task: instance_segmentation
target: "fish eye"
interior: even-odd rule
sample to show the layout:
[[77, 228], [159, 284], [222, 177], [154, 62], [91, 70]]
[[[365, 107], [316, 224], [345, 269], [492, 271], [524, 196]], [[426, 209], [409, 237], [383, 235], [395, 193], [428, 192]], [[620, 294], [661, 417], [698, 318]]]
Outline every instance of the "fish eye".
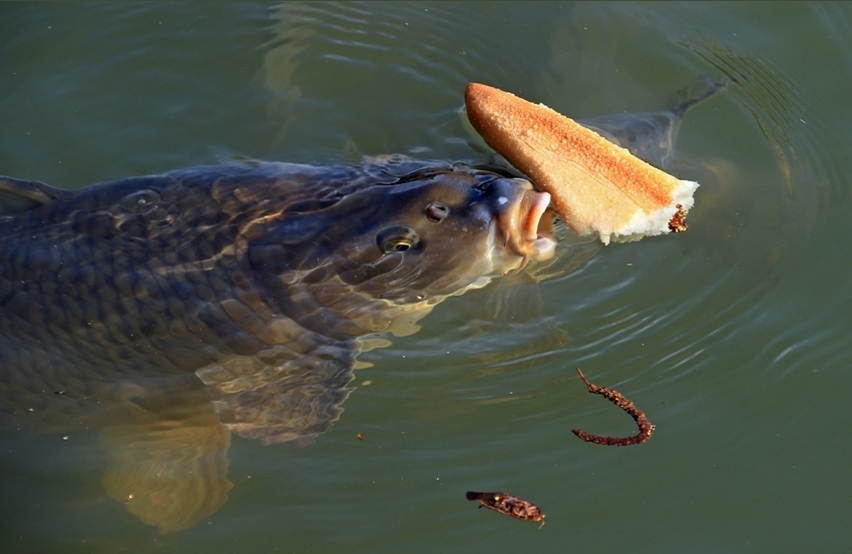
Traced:
[[441, 203], [437, 202], [433, 202], [427, 207], [425, 211], [427, 219], [433, 222], [439, 222], [446, 218], [449, 213], [449, 208], [445, 205]]
[[416, 232], [408, 226], [396, 225], [381, 229], [378, 233], [376, 237], [377, 244], [384, 254], [396, 252], [404, 252], [415, 246], [418, 242], [419, 238]]

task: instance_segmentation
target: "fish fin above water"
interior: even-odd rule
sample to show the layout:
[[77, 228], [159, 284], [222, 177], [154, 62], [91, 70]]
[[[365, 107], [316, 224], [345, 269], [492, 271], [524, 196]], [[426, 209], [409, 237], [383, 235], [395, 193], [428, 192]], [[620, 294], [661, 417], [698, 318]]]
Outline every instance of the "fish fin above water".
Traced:
[[[308, 444], [325, 431], [338, 419], [343, 410], [341, 406], [352, 390], [345, 386], [353, 379], [355, 350], [349, 342], [319, 346], [310, 353], [293, 356], [284, 346], [278, 346], [256, 356], [236, 356], [196, 371], [196, 375], [205, 383], [220, 421], [230, 431], [246, 438], [255, 439], [266, 445], [292, 441], [302, 444]], [[285, 360], [269, 363], [262, 361], [277, 355]]]
[[199, 405], [196, 413], [176, 419], [164, 419], [152, 417], [150, 421], [109, 427], [101, 430], [99, 438], [108, 455], [108, 467], [102, 478], [102, 483], [109, 497], [125, 505], [128, 511], [145, 523], [156, 527], [164, 534], [189, 528], [213, 514], [226, 501], [228, 491], [234, 486], [227, 478], [228, 465], [227, 452], [230, 445], [230, 433], [219, 422], [207, 403]]
[[674, 146], [682, 119], [690, 109], [724, 89], [725, 84], [703, 75], [673, 95], [666, 109], [658, 112], [613, 114], [576, 120], [582, 125], [593, 130], [610, 141], [628, 150], [632, 154], [658, 168], [665, 169], [673, 156]]
[[59, 190], [40, 182], [22, 180], [4, 176], [0, 176], [0, 217], [14, 215], [43, 205], [64, 195], [65, 191]]
[[691, 109], [698, 104], [707, 100], [723, 90], [728, 86], [730, 80], [726, 79], [719, 81], [715, 80], [707, 75], [700, 75], [695, 81], [683, 88], [673, 94], [670, 100], [666, 104], [668, 109], [677, 117], [681, 118]]

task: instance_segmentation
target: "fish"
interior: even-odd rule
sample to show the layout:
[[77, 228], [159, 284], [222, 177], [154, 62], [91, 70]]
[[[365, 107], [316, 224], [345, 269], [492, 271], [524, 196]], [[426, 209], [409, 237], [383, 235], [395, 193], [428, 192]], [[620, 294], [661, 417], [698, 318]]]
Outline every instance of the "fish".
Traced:
[[3, 176], [0, 182], [0, 415], [19, 428], [98, 428], [110, 463], [103, 482], [110, 496], [121, 501], [142, 520], [167, 532], [188, 528], [219, 508], [228, 490], [226, 453], [232, 433], [268, 444], [313, 441], [341, 415], [362, 337], [383, 333], [403, 335], [416, 331], [416, 322], [447, 297], [483, 286], [492, 278], [553, 255], [555, 243], [539, 225], [551, 199], [528, 182], [455, 162], [400, 160], [395, 162], [348, 165], [306, 165], [251, 161], [192, 168], [98, 184], [74, 192]]
[[0, 176], [0, 425], [28, 432], [68, 433], [96, 428], [108, 465], [101, 482], [107, 494], [140, 520], [166, 534], [188, 529], [213, 514], [226, 502], [230, 488], [228, 452], [233, 434], [268, 445], [281, 443], [310, 444], [340, 418], [360, 349], [374, 335], [404, 336], [418, 331], [418, 321], [443, 301], [555, 255], [548, 213], [549, 195], [498, 163], [451, 162], [390, 157], [356, 164], [313, 165], [241, 160], [95, 184], [78, 190], [65, 190], [33, 181]]

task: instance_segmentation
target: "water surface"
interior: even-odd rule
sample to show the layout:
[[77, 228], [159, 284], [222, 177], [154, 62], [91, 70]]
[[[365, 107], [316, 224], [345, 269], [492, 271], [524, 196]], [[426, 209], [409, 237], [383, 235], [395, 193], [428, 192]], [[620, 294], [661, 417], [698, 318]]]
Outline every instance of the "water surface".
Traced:
[[[842, 432], [849, 416], [844, 396], [852, 387], [849, 341], [852, 261], [845, 246], [852, 227], [849, 178], [852, 9], [845, 4], [765, 3], [292, 3], [280, 4], [1, 4], [0, 25], [0, 173], [68, 188], [242, 156], [296, 162], [358, 161], [359, 156], [398, 153], [416, 157], [484, 161], [488, 154], [466, 131], [458, 113], [468, 81], [490, 83], [575, 117], [662, 109], [670, 95], [702, 74], [731, 81], [728, 89], [689, 113], [681, 129], [672, 172], [701, 183], [685, 234], [605, 247], [565, 238], [555, 261], [447, 301], [421, 322], [421, 332], [359, 356], [363, 363], [341, 420], [312, 446], [266, 446], [236, 437], [231, 443], [229, 500], [208, 520], [183, 532], [161, 536], [107, 498], [99, 483], [107, 462], [94, 430], [64, 435], [40, 435], [0, 430], [0, 544], [4, 552], [490, 552], [496, 550], [606, 552], [842, 552], [852, 543], [848, 474], [852, 451]], [[632, 433], [630, 418], [599, 397], [588, 395], [573, 370], [579, 364], [594, 383], [616, 387], [646, 411], [658, 430], [645, 445], [618, 450], [579, 442], [570, 428], [615, 434]], [[464, 499], [465, 490], [505, 490], [536, 502], [548, 516], [544, 529], [478, 509]]]

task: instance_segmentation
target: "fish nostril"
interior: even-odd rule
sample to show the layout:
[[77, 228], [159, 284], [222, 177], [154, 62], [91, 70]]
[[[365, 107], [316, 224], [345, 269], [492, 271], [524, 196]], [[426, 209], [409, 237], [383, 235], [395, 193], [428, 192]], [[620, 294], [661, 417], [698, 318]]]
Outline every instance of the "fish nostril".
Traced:
[[429, 221], [435, 222], [439, 222], [446, 218], [449, 213], [449, 209], [446, 205], [436, 202], [429, 205], [425, 210], [426, 216]]
[[525, 188], [524, 185], [525, 181], [518, 179], [499, 179], [494, 182], [487, 192], [488, 204], [495, 213], [503, 213], [510, 209], [515, 204], [517, 199]]

